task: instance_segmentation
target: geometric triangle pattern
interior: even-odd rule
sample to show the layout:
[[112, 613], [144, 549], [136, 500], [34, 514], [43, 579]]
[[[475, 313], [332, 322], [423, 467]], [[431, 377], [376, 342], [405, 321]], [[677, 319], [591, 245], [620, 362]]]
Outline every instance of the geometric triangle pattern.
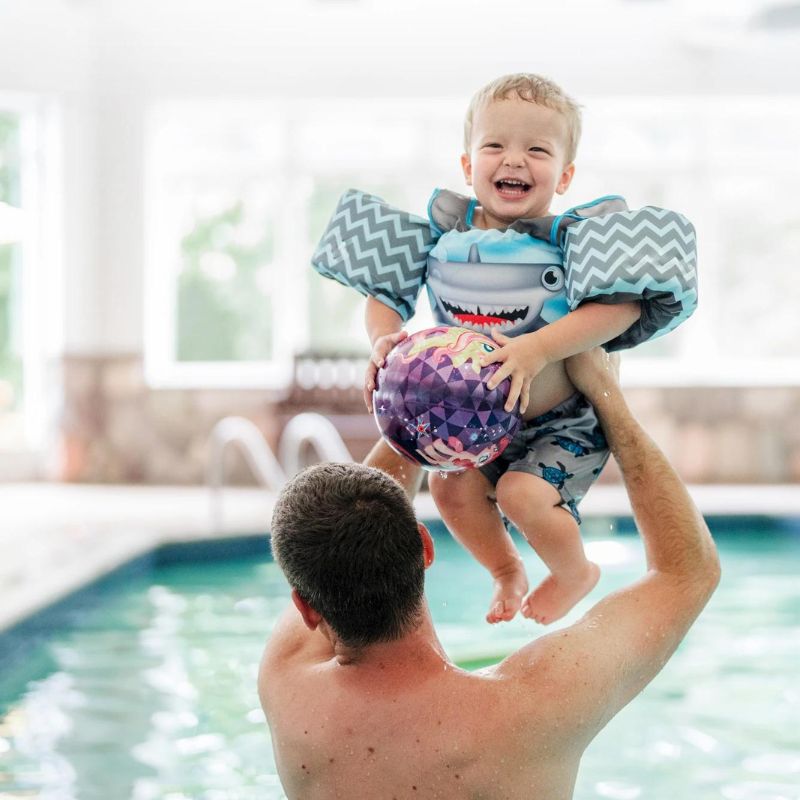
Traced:
[[379, 371], [373, 401], [377, 424], [384, 437], [395, 450], [427, 469], [459, 471], [485, 465], [498, 456], [512, 439], [520, 423], [519, 404], [509, 413], [504, 408], [510, 386], [508, 378], [492, 391], [488, 389], [487, 382], [499, 367], [497, 363], [482, 367], [478, 363], [479, 356], [496, 348], [495, 343], [486, 336], [461, 328], [436, 327], [418, 332], [404, 340], [392, 351]]

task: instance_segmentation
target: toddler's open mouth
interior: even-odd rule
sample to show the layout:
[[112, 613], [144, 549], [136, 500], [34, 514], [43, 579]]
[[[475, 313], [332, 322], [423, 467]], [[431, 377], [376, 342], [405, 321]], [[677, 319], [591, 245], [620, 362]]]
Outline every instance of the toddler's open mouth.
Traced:
[[512, 179], [502, 179], [495, 182], [494, 185], [498, 192], [502, 196], [510, 198], [518, 198], [527, 194], [531, 187], [529, 184], [523, 181]]

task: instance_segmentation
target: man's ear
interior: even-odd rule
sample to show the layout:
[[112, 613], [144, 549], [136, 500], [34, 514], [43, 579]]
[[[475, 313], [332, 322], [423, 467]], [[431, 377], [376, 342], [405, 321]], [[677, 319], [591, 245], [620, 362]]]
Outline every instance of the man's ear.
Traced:
[[555, 190], [557, 194], [564, 194], [569, 187], [574, 176], [575, 170], [575, 166], [573, 162], [564, 168], [561, 175]]
[[295, 606], [301, 615], [306, 626], [312, 631], [316, 630], [322, 620], [322, 616], [309, 604], [300, 596], [296, 589], [292, 589], [291, 598]]
[[423, 546], [423, 557], [425, 569], [429, 568], [433, 563], [435, 556], [434, 542], [430, 533], [426, 526], [422, 523], [418, 521], [418, 528]]
[[471, 161], [470, 157], [468, 153], [463, 153], [460, 160], [465, 179], [467, 185], [472, 186], [472, 168]]

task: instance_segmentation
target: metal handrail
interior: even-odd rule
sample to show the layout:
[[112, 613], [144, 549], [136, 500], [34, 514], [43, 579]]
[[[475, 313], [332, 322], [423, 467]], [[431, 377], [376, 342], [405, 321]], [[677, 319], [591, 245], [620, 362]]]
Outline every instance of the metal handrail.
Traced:
[[291, 477], [299, 472], [303, 466], [300, 457], [305, 445], [310, 443], [315, 449], [320, 461], [326, 462], [347, 462], [353, 459], [339, 432], [330, 420], [321, 414], [312, 412], [295, 415], [284, 428], [279, 445], [279, 458], [287, 476]]
[[214, 426], [210, 435], [207, 483], [210, 490], [210, 513], [213, 532], [221, 532], [223, 519], [222, 494], [225, 482], [224, 456], [229, 447], [234, 446], [241, 452], [258, 483], [271, 491], [279, 491], [288, 478], [300, 471], [302, 465], [300, 456], [305, 445], [312, 445], [321, 461], [352, 461], [352, 457], [341, 436], [331, 421], [319, 413], [307, 412], [294, 416], [286, 425], [279, 444], [279, 458], [277, 458], [258, 427], [251, 421], [242, 417], [228, 417], [221, 420]]

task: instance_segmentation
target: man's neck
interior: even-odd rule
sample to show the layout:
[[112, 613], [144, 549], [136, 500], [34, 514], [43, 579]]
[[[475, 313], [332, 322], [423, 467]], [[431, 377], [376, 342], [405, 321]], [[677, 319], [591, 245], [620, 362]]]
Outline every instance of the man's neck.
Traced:
[[342, 642], [329, 630], [334, 658], [340, 666], [356, 667], [363, 672], [373, 670], [404, 670], [412, 665], [415, 671], [431, 669], [441, 670], [452, 665], [436, 635], [428, 608], [424, 606], [418, 626], [399, 639], [375, 644], [359, 648], [350, 647]]

